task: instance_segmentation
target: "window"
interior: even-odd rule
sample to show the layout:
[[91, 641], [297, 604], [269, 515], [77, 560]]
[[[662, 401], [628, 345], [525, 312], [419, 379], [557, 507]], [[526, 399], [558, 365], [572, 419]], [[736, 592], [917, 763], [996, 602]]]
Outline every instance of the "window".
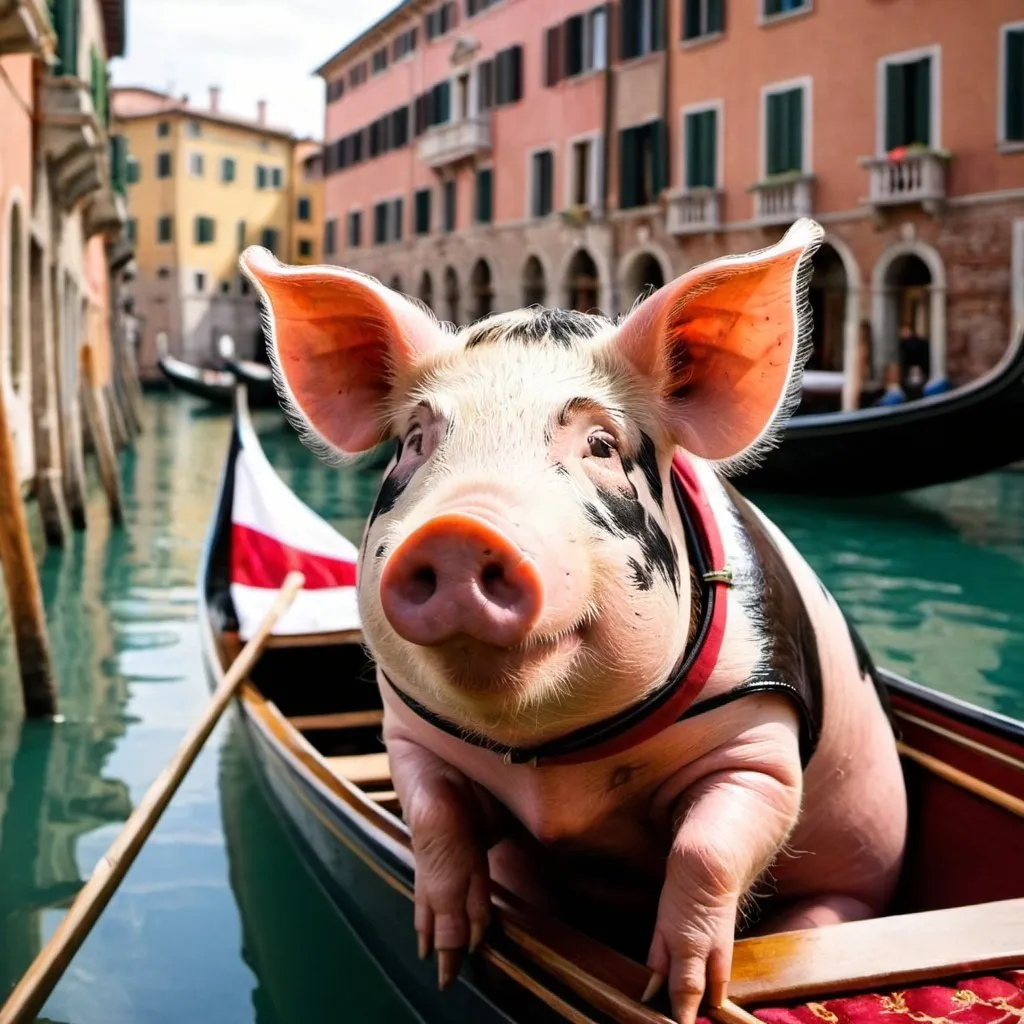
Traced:
[[268, 187], [268, 169], [262, 165], [257, 165], [255, 168], [255, 188], [258, 190], [262, 190]]
[[430, 233], [431, 227], [431, 190], [427, 188], [416, 191], [414, 198], [414, 231], [416, 235], [425, 235]]
[[602, 5], [591, 10], [571, 17], [564, 22], [548, 29], [545, 34], [544, 84], [551, 86], [561, 80], [606, 67], [608, 41], [606, 7]]
[[392, 48], [393, 58], [396, 62], [415, 51], [418, 40], [418, 29], [414, 26], [401, 33], [394, 39]]
[[299, 197], [297, 204], [297, 219], [303, 222], [307, 222], [311, 220], [311, 200], [307, 197]]
[[261, 234], [261, 245], [272, 252], [276, 253], [278, 245], [278, 233], [276, 229], [270, 228], [264, 228]]
[[427, 129], [436, 125], [446, 123], [451, 119], [451, 88], [449, 80], [445, 80], [437, 84], [429, 90], [416, 98], [413, 107], [413, 132], [416, 137]]
[[202, 153], [193, 152], [189, 154], [189, 173], [192, 178], [200, 178], [204, 176], [204, 157]]
[[313, 244], [311, 240], [307, 239], [300, 239], [298, 243], [298, 253], [300, 257], [313, 257]]
[[811, 5], [811, 0], [763, 0], [763, 17], [768, 18], [779, 15], [791, 13], [804, 10], [809, 10]]
[[598, 206], [600, 182], [599, 177], [601, 162], [601, 138], [590, 138], [573, 142], [571, 148], [571, 165], [570, 190], [568, 200], [570, 206]]
[[475, 189], [475, 219], [477, 223], [482, 224], [492, 223], [493, 217], [493, 168], [485, 168], [476, 170]]
[[684, 184], [687, 189], [714, 188], [718, 183], [717, 165], [718, 153], [718, 109], [713, 108], [684, 113]]
[[129, 242], [134, 245], [137, 241], [137, 222], [135, 218], [129, 218], [126, 227], [127, 238]]
[[157, 219], [157, 242], [161, 244], [171, 243], [173, 236], [173, 219], [169, 216], [163, 216]]
[[499, 0], [465, 0], [466, 17], [471, 17], [486, 10], [492, 6], [499, 2]]
[[683, 40], [692, 40], [714, 35], [722, 32], [724, 28], [724, 6], [725, 0], [684, 0], [683, 25]]
[[656, 202], [667, 181], [667, 164], [665, 146], [665, 127], [663, 122], [656, 121], [622, 130], [619, 134], [619, 189], [619, 206], [624, 209], [648, 205]]
[[221, 163], [221, 179], [222, 183], [233, 183], [236, 178], [236, 161], [231, 158], [222, 158]]
[[530, 216], [537, 218], [544, 217], [550, 214], [553, 208], [553, 184], [554, 156], [551, 149], [533, 153], [531, 157], [531, 189]]
[[194, 283], [194, 289], [197, 293], [201, 293], [205, 292], [206, 284], [206, 274], [203, 272], [196, 272], [193, 279]]
[[282, 168], [278, 167], [270, 168], [270, 186], [274, 189], [281, 189], [283, 182], [283, 173]]
[[400, 197], [393, 200], [391, 204], [388, 237], [391, 242], [397, 242], [402, 240], [404, 232], [404, 200]]
[[157, 278], [161, 280], [165, 280], [169, 279], [170, 275], [170, 269], [167, 267], [159, 267], [156, 274]]
[[[359, 248], [362, 244], [362, 211], [357, 210], [349, 212], [347, 220], [347, 245], [351, 248]], [[325, 240], [325, 246], [329, 241], [332, 254], [334, 249], [336, 221], [329, 221], [330, 229], [329, 235]]]
[[367, 66], [365, 61], [353, 66], [349, 71], [348, 78], [348, 85], [353, 88], [357, 87], [365, 82], [367, 77]]
[[194, 223], [194, 240], [196, 244], [210, 244], [214, 242], [215, 238], [215, 223], [213, 219], [205, 216], [196, 216]]
[[628, 60], [642, 56], [655, 51], [663, 50], [665, 46], [664, 31], [664, 0], [621, 0], [620, 15], [620, 47], [622, 60]]
[[373, 245], [379, 245], [385, 244], [387, 240], [388, 220], [388, 203], [383, 202], [375, 204], [373, 212], [374, 219], [373, 240]]
[[200, 121], [192, 119], [187, 122], [187, 133], [189, 137], [196, 138], [200, 137], [202, 133]]
[[237, 247], [239, 251], [244, 250], [246, 243], [246, 224], [245, 220], [238, 220], [236, 228], [236, 237]]
[[157, 137], [161, 137], [161, 138], [169, 136], [170, 132], [170, 123], [166, 121], [161, 121], [157, 123], [156, 130]]
[[937, 140], [933, 136], [933, 75], [934, 61], [932, 55], [906, 60], [891, 58], [883, 60], [884, 66], [884, 152], [909, 145], [934, 146]]
[[587, 14], [585, 41], [584, 71], [602, 70], [607, 66], [608, 43], [608, 6], [596, 7]]
[[388, 67], [388, 55], [386, 47], [381, 47], [372, 54], [372, 70], [374, 74], [382, 72]]
[[495, 94], [494, 98], [495, 106], [501, 106], [517, 102], [522, 98], [522, 70], [523, 52], [520, 44], [498, 52], [495, 57]]
[[456, 203], [457, 197], [456, 182], [453, 178], [443, 182], [442, 190], [443, 202], [443, 209], [442, 230], [446, 233], [454, 232], [456, 225]]
[[171, 178], [172, 174], [171, 153], [158, 153], [156, 157], [156, 178], [161, 179]]
[[339, 78], [327, 83], [326, 92], [326, 102], [329, 104], [335, 102], [344, 95], [346, 83], [344, 78]]
[[221, 295], [228, 295], [231, 289], [231, 285], [229, 281], [221, 281], [219, 285], [219, 290]]
[[1024, 142], [1024, 23], [1013, 26], [1004, 26], [1002, 32], [1001, 63], [1002, 61], [1001, 101], [1000, 105], [1001, 127], [999, 138], [1001, 142]]
[[805, 89], [801, 86], [772, 92], [766, 93], [765, 124], [766, 147], [765, 152], [765, 174], [769, 177], [780, 174], [804, 171], [804, 115]]
[[134, 184], [139, 182], [141, 174], [141, 166], [139, 161], [136, 157], [128, 156], [126, 163], [126, 180], [127, 184]]
[[455, 23], [455, 0], [449, 0], [425, 16], [425, 32], [427, 40], [432, 40], [445, 34], [453, 28]]

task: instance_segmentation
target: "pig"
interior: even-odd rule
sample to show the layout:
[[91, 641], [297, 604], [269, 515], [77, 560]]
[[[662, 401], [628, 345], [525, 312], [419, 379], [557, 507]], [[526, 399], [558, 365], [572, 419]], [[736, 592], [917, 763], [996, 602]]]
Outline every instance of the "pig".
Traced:
[[436, 949], [440, 985], [450, 983], [487, 928], [495, 882], [547, 905], [608, 906], [612, 923], [648, 920], [649, 999], [666, 983], [676, 1019], [692, 1024], [704, 999], [717, 1006], [726, 997], [734, 938], [746, 919], [763, 932], [822, 926], [878, 915], [895, 892], [905, 843], [906, 798], [892, 727], [869, 658], [836, 603], [784, 535], [729, 484], [728, 474], [760, 458], [799, 399], [801, 371], [810, 349], [807, 286], [821, 227], [803, 219], [770, 248], [701, 265], [644, 299], [618, 323], [597, 315], [538, 308], [492, 315], [460, 331], [370, 277], [338, 267], [286, 267], [262, 249], [247, 249], [240, 262], [263, 299], [278, 389], [305, 441], [328, 459], [354, 456], [389, 438], [398, 442], [360, 545], [357, 598], [385, 709], [383, 736], [416, 857], [415, 924], [421, 957]]

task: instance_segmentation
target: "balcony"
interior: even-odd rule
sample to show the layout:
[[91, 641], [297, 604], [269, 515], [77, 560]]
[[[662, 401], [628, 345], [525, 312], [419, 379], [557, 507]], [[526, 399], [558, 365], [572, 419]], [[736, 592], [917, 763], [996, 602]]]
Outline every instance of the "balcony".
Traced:
[[0, 0], [0, 56], [19, 53], [29, 53], [47, 62], [53, 59], [56, 46], [56, 37], [50, 21], [46, 0]]
[[754, 194], [754, 220], [758, 226], [788, 226], [801, 217], [812, 215], [812, 192], [813, 176], [801, 173], [774, 176], [754, 185], [749, 190]]
[[488, 113], [433, 127], [422, 136], [419, 142], [418, 157], [421, 162], [435, 169], [456, 163], [467, 158], [485, 155], [491, 151], [490, 119]]
[[712, 188], [680, 189], [667, 194], [666, 230], [671, 234], [679, 236], [718, 231], [720, 226], [720, 192]]
[[926, 211], [934, 215], [946, 196], [946, 166], [949, 158], [947, 154], [931, 149], [908, 149], [893, 152], [884, 158], [863, 158], [859, 163], [869, 171], [869, 203], [877, 209], [885, 207], [909, 204], [921, 204]]
[[43, 101], [43, 145], [54, 171], [56, 198], [65, 209], [69, 209], [84, 196], [101, 187], [107, 173], [102, 132], [95, 113], [88, 84], [69, 75], [46, 78]]
[[127, 226], [127, 211], [124, 199], [109, 187], [105, 186], [93, 191], [84, 211], [84, 227], [86, 238], [90, 238], [97, 234], [103, 234], [107, 241], [114, 243]]

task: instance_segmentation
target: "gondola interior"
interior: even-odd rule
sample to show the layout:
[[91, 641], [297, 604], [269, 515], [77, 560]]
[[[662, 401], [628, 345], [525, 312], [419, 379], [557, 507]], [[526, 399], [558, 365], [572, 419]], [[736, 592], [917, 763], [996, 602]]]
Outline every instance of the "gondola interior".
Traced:
[[[878, 989], [879, 985], [920, 979], [947, 979], [1024, 964], [1024, 726], [886, 674], [910, 799], [910, 836], [901, 884], [888, 918], [819, 931], [835, 933], [822, 948], [820, 935], [776, 946], [769, 937], [742, 939], [737, 945], [731, 994], [743, 1007], [777, 1006], [788, 1000]], [[406, 866], [411, 868], [411, 853], [381, 736], [383, 712], [372, 661], [357, 632], [272, 637], [240, 699], [244, 718], [260, 719], [323, 786], [329, 778], [352, 816], [365, 815], [367, 833], [384, 834], [383, 845], [403, 848]], [[501, 898], [505, 940], [553, 985], [542, 1000], [558, 1019], [665, 1021], [637, 1002], [649, 976], [645, 966], [575, 930], [572, 923], [553, 922], [512, 899]], [[211, 641], [221, 667], [228, 665], [242, 645], [229, 593], [231, 479], [226, 470], [224, 492], [208, 546], [204, 601]], [[558, 984], [602, 1012], [572, 1017]], [[516, 984], [528, 984], [499, 948], [491, 957]], [[949, 936], [940, 950], [924, 954], [937, 933]], [[412, 935], [411, 906], [407, 924]]]

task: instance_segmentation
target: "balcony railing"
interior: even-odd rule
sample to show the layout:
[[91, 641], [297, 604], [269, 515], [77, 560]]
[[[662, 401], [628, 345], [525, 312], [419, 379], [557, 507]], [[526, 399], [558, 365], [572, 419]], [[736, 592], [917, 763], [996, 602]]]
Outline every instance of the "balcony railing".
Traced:
[[56, 45], [56, 37], [51, 23], [46, 0], [0, 0], [0, 56], [18, 53], [29, 53], [48, 61], [53, 57]]
[[92, 103], [88, 84], [70, 76], [46, 77], [43, 99], [43, 114], [44, 148], [54, 167], [57, 199], [66, 209], [81, 198], [100, 187], [108, 175], [106, 154], [101, 132]]
[[118, 238], [127, 225], [127, 209], [124, 199], [108, 187], [103, 187], [93, 192], [84, 209], [84, 228], [87, 239], [97, 234], [102, 234], [112, 242]]
[[760, 226], [788, 225], [803, 216], [810, 216], [812, 212], [812, 191], [813, 177], [805, 174], [795, 174], [770, 178], [758, 183], [751, 187], [754, 197], [754, 219]]
[[432, 127], [420, 138], [418, 154], [420, 161], [428, 166], [436, 168], [451, 164], [467, 158], [487, 154], [491, 148], [490, 118], [486, 113], [474, 117]]
[[947, 155], [933, 150], [905, 150], [902, 154], [881, 158], [863, 158], [860, 163], [869, 171], [869, 200], [872, 205], [879, 207], [919, 203], [931, 211], [946, 197], [946, 173]]
[[702, 188], [676, 191], [667, 194], [666, 230], [674, 235], [685, 235], [716, 231], [720, 228], [720, 194], [716, 189]]

